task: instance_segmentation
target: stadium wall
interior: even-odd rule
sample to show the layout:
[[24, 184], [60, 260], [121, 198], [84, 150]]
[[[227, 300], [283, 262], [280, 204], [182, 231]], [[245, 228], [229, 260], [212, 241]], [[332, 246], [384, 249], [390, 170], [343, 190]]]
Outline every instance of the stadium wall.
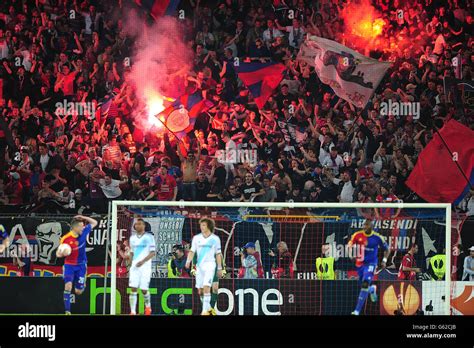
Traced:
[[[219, 293], [218, 310], [219, 315], [346, 315], [351, 312], [359, 290], [357, 281], [349, 280], [324, 281], [287, 279], [283, 280], [268, 279], [250, 280], [225, 279], [220, 282], [221, 289]], [[62, 294], [64, 289], [62, 279], [55, 277], [0, 277], [0, 287], [2, 291], [2, 297], [9, 300], [0, 302], [0, 314], [63, 314]], [[422, 309], [426, 315], [442, 314], [442, 305], [427, 311], [427, 306], [442, 302], [434, 296], [443, 296], [439, 288], [443, 286], [442, 282], [426, 281], [421, 282], [377, 281], [381, 295], [376, 303], [368, 303], [365, 309], [365, 315], [393, 315], [398, 295], [403, 295], [406, 314], [415, 314], [417, 310]], [[182, 315], [188, 315], [198, 312], [199, 300], [193, 292], [193, 281], [189, 279], [152, 279], [150, 289], [154, 313], [161, 315], [169, 314], [173, 311]], [[78, 314], [102, 314], [104, 290], [104, 278], [89, 278], [84, 294], [74, 298], [73, 311]], [[474, 290], [474, 282], [453, 282], [452, 312], [456, 315], [474, 315], [474, 299], [471, 295]], [[126, 298], [129, 290], [127, 286], [128, 279], [121, 277], [118, 281], [118, 298]], [[127, 314], [129, 309], [120, 305], [129, 301], [117, 301], [117, 314]], [[144, 307], [143, 297], [139, 295], [139, 311], [143, 313]], [[111, 296], [107, 296], [107, 303]]]

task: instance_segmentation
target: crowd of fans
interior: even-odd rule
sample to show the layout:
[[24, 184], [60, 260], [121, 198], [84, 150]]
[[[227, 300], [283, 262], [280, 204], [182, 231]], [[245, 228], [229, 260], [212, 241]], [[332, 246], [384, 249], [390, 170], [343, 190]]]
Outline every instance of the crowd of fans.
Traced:
[[[347, 1], [268, 0], [182, 1], [187, 17], [183, 21], [187, 39], [194, 50], [193, 70], [184, 78], [186, 86], [205, 91], [215, 106], [199, 116], [193, 133], [179, 141], [172, 133], [146, 134], [132, 122], [138, 100], [133, 85], [128, 82], [125, 58], [133, 55], [133, 40], [126, 35], [121, 20], [126, 7], [125, 1], [61, 0], [14, 1], [4, 0], [0, 4], [0, 75], [3, 93], [0, 102], [0, 209], [5, 212], [20, 210], [45, 213], [106, 212], [109, 199], [152, 200], [342, 202], [363, 202], [418, 201], [418, 197], [404, 184], [420, 153], [433, 136], [435, 119], [447, 120], [453, 117], [472, 128], [473, 124], [468, 106], [460, 112], [444, 93], [443, 77], [455, 77], [454, 57], [461, 57], [463, 79], [472, 80], [474, 62], [472, 9], [469, 1], [449, 0], [440, 5], [437, 1], [374, 0], [373, 5], [383, 14], [386, 24], [381, 38], [393, 43], [369, 54], [393, 62], [366, 109], [359, 110], [336, 96], [329, 86], [321, 83], [313, 68], [296, 59], [298, 49], [308, 33], [343, 42], [344, 23], [340, 14]], [[287, 68], [283, 81], [262, 109], [258, 109], [232, 66], [235, 58], [282, 62]], [[91, 111], [81, 113], [57, 107], [57, 103], [86, 102], [93, 104], [115, 91], [115, 95], [105, 120], [98, 120]], [[380, 114], [380, 104], [389, 101], [420, 102], [420, 118]], [[230, 164], [219, 161], [219, 150], [248, 150], [256, 155], [256, 161]], [[277, 124], [282, 119], [296, 131], [296, 146], [290, 147]], [[474, 210], [472, 191], [458, 209]], [[400, 40], [399, 32], [414, 40]], [[398, 9], [403, 9], [404, 19], [398, 17]]]

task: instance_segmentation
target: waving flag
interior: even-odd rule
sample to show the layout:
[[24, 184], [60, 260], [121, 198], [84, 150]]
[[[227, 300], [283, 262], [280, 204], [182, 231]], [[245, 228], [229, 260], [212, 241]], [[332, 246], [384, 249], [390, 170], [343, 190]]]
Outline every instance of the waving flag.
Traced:
[[114, 102], [114, 98], [118, 92], [114, 91], [104, 96], [97, 104], [98, 109], [95, 115], [96, 119], [100, 124], [105, 123], [108, 118], [114, 118], [118, 116], [118, 110], [117, 106]]
[[161, 17], [167, 15], [173, 15], [176, 11], [177, 7], [179, 6], [180, 0], [135, 0], [135, 3], [139, 6], [143, 8], [156, 20]]
[[238, 76], [249, 90], [253, 97], [258, 107], [262, 108], [275, 89], [279, 84], [283, 78], [283, 73], [286, 68], [283, 64], [270, 62], [271, 63], [262, 63], [242, 63], [238, 66], [235, 66]]
[[185, 136], [190, 132], [193, 131], [196, 119], [200, 113], [204, 112], [214, 105], [212, 102], [203, 98], [200, 89], [194, 93], [184, 95], [179, 98], [157, 116], [167, 129], [176, 135], [180, 139]]
[[[414, 169], [405, 183], [421, 197], [427, 201], [433, 203], [453, 203], [457, 204], [462, 200], [469, 190], [469, 186], [464, 176], [457, 166], [455, 162], [456, 161], [470, 181], [471, 185], [474, 185], [474, 132], [460, 123], [454, 120], [449, 120], [439, 132], [440, 135], [435, 134], [420, 155]], [[440, 137], [441, 135], [452, 153], [449, 152]]]
[[304, 61], [315, 68], [317, 74], [322, 82], [330, 86], [339, 97], [358, 107], [363, 108], [369, 100], [390, 66], [389, 62], [380, 62], [374, 59], [364, 56], [353, 50], [336, 42], [315, 36], [310, 36], [301, 46], [297, 59]]

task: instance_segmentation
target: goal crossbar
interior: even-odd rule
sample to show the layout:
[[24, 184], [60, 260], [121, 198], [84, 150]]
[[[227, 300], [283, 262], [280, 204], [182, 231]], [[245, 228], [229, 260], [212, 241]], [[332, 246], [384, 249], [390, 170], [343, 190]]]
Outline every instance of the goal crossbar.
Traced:
[[402, 202], [394, 203], [312, 203], [286, 202], [221, 202], [187, 201], [137, 201], [113, 200], [111, 208], [111, 238], [110, 243], [111, 247], [111, 289], [110, 314], [114, 316], [116, 305], [117, 267], [116, 263], [117, 257], [117, 250], [115, 247], [118, 236], [117, 221], [118, 223], [118, 206], [125, 206], [156, 207], [177, 207], [183, 209], [189, 207], [199, 207], [204, 208], [208, 207], [225, 208], [267, 208], [271, 209], [280, 208], [308, 208], [312, 209], [325, 208], [346, 208], [351, 209], [384, 208], [407, 209], [445, 209], [446, 213], [445, 239], [446, 243], [446, 264], [448, 265], [445, 279], [446, 283], [445, 306], [445, 314], [450, 314], [451, 266], [451, 204], [447, 203], [406, 203]]
[[255, 215], [251, 214], [241, 216], [243, 220], [246, 220], [250, 218], [270, 218], [274, 219], [283, 218], [307, 219], [329, 219], [340, 220], [342, 216], [332, 215], [326, 215], [328, 216], [322, 215], [272, 215], [268, 214], [268, 215], [259, 214]]

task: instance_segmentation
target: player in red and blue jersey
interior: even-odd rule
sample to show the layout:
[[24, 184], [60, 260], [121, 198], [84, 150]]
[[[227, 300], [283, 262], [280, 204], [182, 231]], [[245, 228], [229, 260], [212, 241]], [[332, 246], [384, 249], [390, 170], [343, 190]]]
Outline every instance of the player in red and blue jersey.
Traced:
[[[60, 244], [68, 244], [71, 248], [71, 254], [67, 256], [62, 254], [57, 251], [57, 257], [65, 257], [65, 260], [63, 270], [63, 276], [65, 284], [64, 291], [64, 302], [66, 315], [71, 315], [71, 295], [72, 287], [74, 284], [75, 294], [80, 295], [83, 293], [85, 286], [87, 270], [86, 241], [88, 235], [91, 231], [98, 223], [96, 220], [80, 215], [74, 217], [71, 223], [71, 231], [62, 237]], [[88, 224], [84, 225], [86, 221]]]
[[374, 303], [377, 299], [376, 286], [371, 284], [378, 261], [378, 251], [381, 247], [384, 251], [384, 256], [380, 267], [385, 268], [389, 251], [388, 246], [383, 237], [372, 229], [372, 222], [369, 220], [365, 220], [363, 230], [358, 231], [353, 234], [349, 242], [349, 246], [356, 244], [362, 245], [361, 246], [362, 255], [356, 259], [356, 265], [359, 277], [359, 282], [361, 286], [361, 291], [359, 295], [356, 307], [352, 314], [358, 316], [363, 307], [369, 294], [371, 295], [371, 299]]

